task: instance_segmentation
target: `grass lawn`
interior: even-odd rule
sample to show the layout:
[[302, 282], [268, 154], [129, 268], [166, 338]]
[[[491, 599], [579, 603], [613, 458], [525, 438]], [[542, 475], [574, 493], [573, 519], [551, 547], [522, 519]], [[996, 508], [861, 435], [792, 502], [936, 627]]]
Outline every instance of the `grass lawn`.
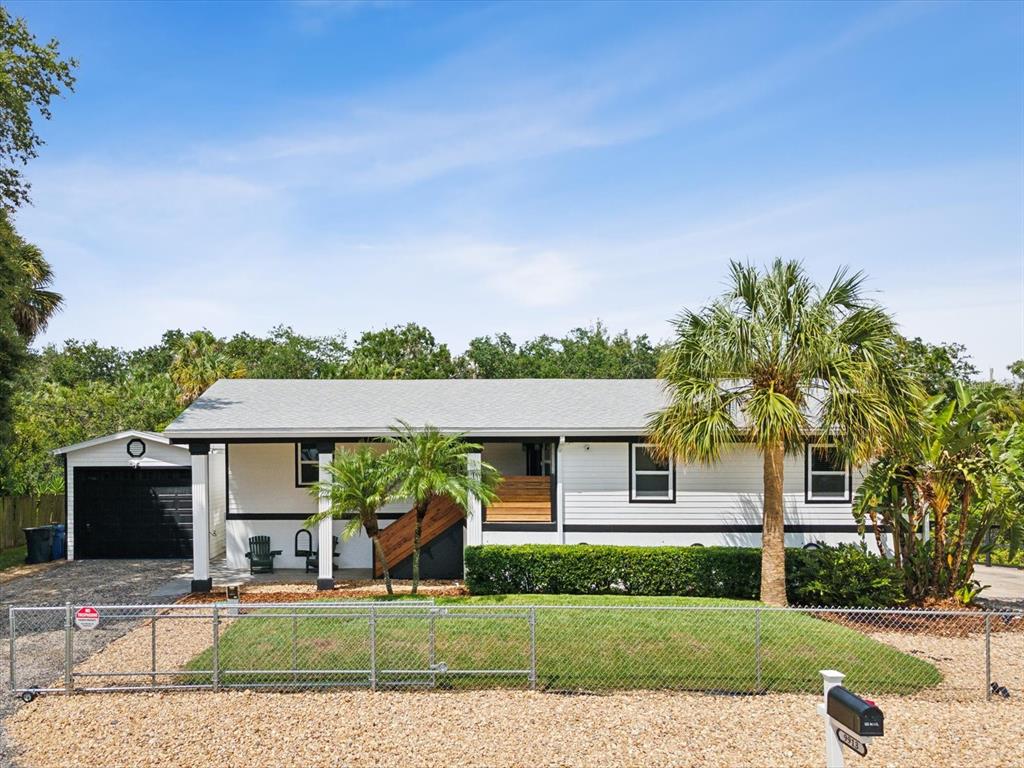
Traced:
[[0, 551], [0, 571], [19, 565], [24, 564], [27, 553], [27, 547], [24, 545], [7, 549]]
[[[909, 693], [941, 682], [937, 668], [845, 627], [805, 615], [762, 611], [760, 622], [760, 674], [755, 647], [755, 612], [727, 610], [755, 603], [687, 598], [646, 598], [611, 596], [517, 595], [437, 599], [434, 607], [447, 611], [431, 619], [427, 605], [408, 608], [398, 605], [377, 609], [375, 634], [377, 679], [380, 685], [421, 685], [434, 682], [443, 687], [528, 687], [531, 660], [529, 605], [536, 605], [536, 663], [539, 688], [561, 690], [671, 689], [747, 693], [759, 691], [820, 692], [820, 669], [834, 668], [846, 673], [849, 687], [867, 693]], [[337, 609], [303, 607], [303, 619], [274, 616], [275, 609], [264, 609], [236, 619], [221, 632], [219, 649], [222, 684], [284, 684], [296, 682], [367, 684], [370, 665], [369, 608]], [[213, 649], [208, 649], [190, 661], [188, 669], [211, 670]], [[446, 665], [447, 673], [429, 674], [431, 661]], [[658, 611], [657, 606], [685, 606], [702, 610]], [[187, 676], [191, 683], [209, 682], [209, 674]], [[296, 676], [275, 671], [292, 669], [318, 671]], [[458, 674], [473, 670], [501, 670], [506, 673]]]

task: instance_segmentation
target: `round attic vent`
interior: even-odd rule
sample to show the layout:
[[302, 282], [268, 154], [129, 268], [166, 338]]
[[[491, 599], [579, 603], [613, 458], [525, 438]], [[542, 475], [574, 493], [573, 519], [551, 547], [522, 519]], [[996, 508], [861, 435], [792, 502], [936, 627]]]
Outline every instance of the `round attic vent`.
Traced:
[[129, 456], [133, 458], [140, 458], [145, 454], [146, 446], [142, 439], [134, 438], [127, 443], [126, 449]]

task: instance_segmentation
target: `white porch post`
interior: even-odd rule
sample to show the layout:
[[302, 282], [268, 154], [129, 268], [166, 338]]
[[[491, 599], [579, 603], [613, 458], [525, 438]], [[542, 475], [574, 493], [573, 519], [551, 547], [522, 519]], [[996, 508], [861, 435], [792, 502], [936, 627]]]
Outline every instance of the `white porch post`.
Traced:
[[[332, 518], [328, 517], [319, 522], [317, 531], [318, 545], [318, 569], [317, 590], [333, 589], [335, 585], [333, 575], [333, 543], [332, 539], [333, 523]], [[333, 457], [334, 443], [318, 443], [319, 471], [319, 480], [322, 484], [331, 478], [327, 467], [331, 464]], [[318, 512], [325, 512], [330, 506], [330, 501], [327, 493], [321, 492], [318, 501]]]
[[[482, 535], [482, 504], [480, 499], [471, 493], [469, 497], [468, 513], [466, 525], [466, 533], [465, 546], [474, 546], [483, 544]], [[479, 480], [481, 476], [481, 467], [482, 457], [480, 452], [467, 453], [467, 472], [469, 477]]]
[[556, 484], [555, 493], [555, 502], [556, 526], [559, 544], [565, 544], [564, 515], [563, 457], [563, 449], [565, 442], [565, 436], [560, 436], [556, 449], [555, 466], [555, 480]]
[[209, 534], [210, 530], [209, 517], [209, 443], [189, 444], [191, 459], [192, 509], [193, 537], [193, 575], [191, 585], [191, 592], [210, 592], [212, 588], [212, 580], [209, 574]]

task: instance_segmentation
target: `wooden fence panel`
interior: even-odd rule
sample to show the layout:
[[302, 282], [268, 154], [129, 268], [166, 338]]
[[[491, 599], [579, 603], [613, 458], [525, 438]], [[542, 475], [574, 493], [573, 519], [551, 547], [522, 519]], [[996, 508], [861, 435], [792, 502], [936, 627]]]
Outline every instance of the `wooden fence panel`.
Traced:
[[0, 497], [0, 550], [22, 545], [25, 539], [21, 529], [56, 522], [65, 523], [64, 495], [60, 494], [36, 497], [28, 496]]

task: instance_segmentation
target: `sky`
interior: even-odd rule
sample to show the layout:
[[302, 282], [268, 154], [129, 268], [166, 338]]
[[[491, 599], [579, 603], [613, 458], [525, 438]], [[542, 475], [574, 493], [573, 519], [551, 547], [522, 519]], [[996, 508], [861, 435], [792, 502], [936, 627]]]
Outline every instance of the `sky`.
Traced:
[[507, 331], [518, 340], [602, 321], [611, 328], [668, 339], [672, 316], [698, 308], [723, 290], [729, 260], [799, 259], [822, 282], [844, 265], [866, 272], [869, 294], [892, 310], [905, 335], [965, 344], [985, 376], [1024, 356], [1024, 3], [671, 4], [349, 3], [11, 3], [8, 8], [80, 61], [77, 86], [40, 128], [46, 144], [27, 170], [35, 205], [18, 213], [18, 227], [52, 262], [66, 305], [39, 343], [74, 338], [130, 347], [154, 344], [166, 328], [261, 333], [281, 323], [307, 334], [358, 333], [408, 322], [424, 324], [458, 352], [475, 336]]

